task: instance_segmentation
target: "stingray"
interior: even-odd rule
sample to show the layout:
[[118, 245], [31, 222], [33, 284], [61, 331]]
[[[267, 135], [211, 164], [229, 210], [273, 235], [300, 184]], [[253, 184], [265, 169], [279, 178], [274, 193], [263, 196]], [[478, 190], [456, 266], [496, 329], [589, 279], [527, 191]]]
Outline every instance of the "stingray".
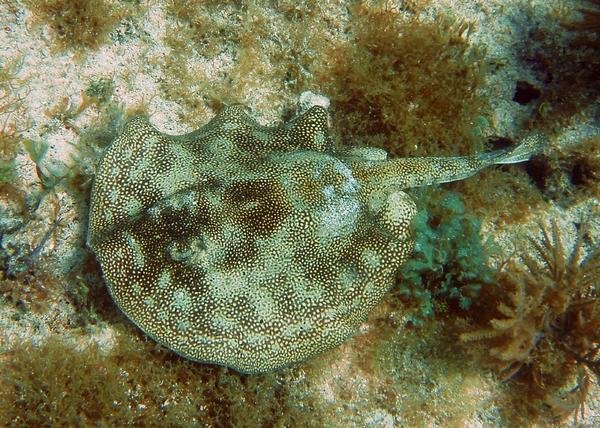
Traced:
[[335, 145], [328, 133], [327, 111], [316, 105], [281, 127], [262, 127], [239, 106], [225, 108], [206, 125], [187, 135], [173, 136], [159, 132], [143, 117], [133, 117], [105, 153], [98, 167], [92, 191], [88, 243], [96, 255], [111, 296], [127, 317], [152, 338], [188, 359], [227, 366], [244, 373], [259, 373], [287, 366], [333, 348], [354, 334], [392, 285], [402, 264], [411, 256], [414, 244], [410, 227], [417, 208], [404, 189], [463, 179], [490, 165], [525, 161], [544, 144], [540, 134], [527, 135], [515, 148], [467, 156], [387, 159], [386, 151], [376, 148], [343, 148]]

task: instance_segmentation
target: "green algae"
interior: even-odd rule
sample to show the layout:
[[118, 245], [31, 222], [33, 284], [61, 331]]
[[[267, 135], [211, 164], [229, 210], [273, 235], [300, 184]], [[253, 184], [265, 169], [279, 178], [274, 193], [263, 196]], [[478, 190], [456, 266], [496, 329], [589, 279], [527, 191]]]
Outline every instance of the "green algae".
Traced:
[[467, 212], [458, 194], [446, 191], [431, 190], [423, 192], [417, 200], [418, 212], [413, 222], [415, 238], [415, 250], [413, 256], [402, 268], [398, 278], [397, 293], [409, 302], [410, 306], [416, 305], [417, 312], [414, 317], [415, 323], [422, 324], [423, 318], [434, 315], [436, 311], [453, 304], [456, 309], [468, 310], [474, 300], [478, 298], [482, 287], [492, 284], [494, 271], [489, 265], [489, 259], [493, 252], [491, 244], [481, 239], [481, 220]]

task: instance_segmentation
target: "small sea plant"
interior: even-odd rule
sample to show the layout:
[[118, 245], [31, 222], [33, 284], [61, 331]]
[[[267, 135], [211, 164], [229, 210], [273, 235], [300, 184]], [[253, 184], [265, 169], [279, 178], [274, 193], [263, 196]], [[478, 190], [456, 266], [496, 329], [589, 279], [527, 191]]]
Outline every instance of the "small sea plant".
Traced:
[[[511, 260], [504, 264], [495, 276], [497, 288], [488, 288], [487, 303], [482, 303], [472, 318], [486, 326], [461, 334], [462, 342], [481, 342], [486, 344], [491, 362], [498, 370], [500, 379], [513, 381], [525, 392], [527, 399], [523, 403], [531, 413], [543, 414], [542, 407], [549, 408], [552, 417], [560, 419], [573, 412], [582, 411], [592, 377], [600, 378], [600, 250], [597, 242], [593, 243], [584, 259], [584, 245], [589, 233], [589, 220], [583, 220], [578, 226], [575, 243], [570, 253], [565, 252], [557, 221], [552, 220], [551, 225], [541, 223], [542, 242], [529, 237], [531, 251], [522, 253], [523, 264]], [[496, 307], [491, 307], [489, 301], [496, 301]]]
[[493, 269], [489, 267], [489, 259], [493, 246], [481, 240], [481, 220], [467, 212], [457, 192], [439, 191], [423, 191], [417, 199], [418, 211], [413, 222], [415, 241], [415, 249], [412, 258], [405, 263], [400, 272], [397, 287], [397, 293], [412, 306], [417, 302], [417, 314], [413, 317], [415, 322], [420, 323], [422, 317], [430, 316], [435, 313], [435, 307], [445, 307], [450, 304], [461, 310], [468, 310], [474, 300], [479, 296], [481, 288], [493, 282]]
[[16, 174], [14, 160], [20, 148], [23, 139], [21, 135], [24, 130], [28, 128], [28, 123], [21, 119], [25, 111], [24, 100], [27, 92], [26, 79], [20, 78], [21, 61], [19, 58], [11, 61], [0, 61], [0, 189], [4, 192], [9, 192], [14, 193], [15, 188], [13, 184]]

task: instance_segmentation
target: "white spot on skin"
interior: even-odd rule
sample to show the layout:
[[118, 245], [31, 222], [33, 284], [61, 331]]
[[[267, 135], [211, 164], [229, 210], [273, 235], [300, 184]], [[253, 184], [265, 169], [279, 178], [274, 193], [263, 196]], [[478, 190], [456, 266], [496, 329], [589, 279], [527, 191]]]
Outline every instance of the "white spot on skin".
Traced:
[[252, 133], [253, 137], [260, 141], [260, 142], [264, 143], [268, 141], [270, 137], [269, 134], [261, 130], [257, 130]]
[[211, 323], [215, 328], [225, 331], [232, 331], [238, 326], [237, 321], [221, 314], [217, 314], [213, 316]]
[[383, 149], [371, 147], [363, 147], [359, 148], [354, 148], [349, 151], [349, 155], [360, 157], [368, 161], [373, 161], [371, 162], [380, 161], [385, 161], [387, 158], [387, 152]]
[[112, 223], [113, 217], [112, 211], [108, 208], [105, 208], [104, 211], [104, 218], [105, 222], [109, 224]]
[[173, 292], [172, 301], [170, 307], [183, 312], [188, 312], [192, 304], [191, 296], [186, 290], [182, 289], [178, 289]]
[[247, 279], [245, 275], [241, 275], [234, 273], [230, 273], [215, 271], [207, 274], [206, 279], [209, 286], [209, 294], [215, 299], [223, 302], [232, 300], [235, 297], [241, 294], [243, 295], [248, 288]]
[[248, 344], [252, 346], [259, 347], [260, 347], [264, 346], [266, 341], [268, 340], [268, 336], [259, 334], [252, 334], [247, 337], [245, 341]]
[[343, 192], [347, 193], [352, 194], [356, 193], [360, 188], [359, 184], [353, 175], [351, 169], [342, 162], [336, 159], [335, 162], [335, 168], [337, 172], [343, 176], [346, 180], [342, 187]]
[[340, 288], [345, 291], [351, 291], [356, 288], [357, 280], [357, 274], [355, 270], [350, 268], [346, 268], [339, 273], [337, 284], [338, 288]]
[[172, 260], [180, 262], [184, 262], [188, 260], [192, 254], [189, 247], [183, 243], [179, 242], [172, 242], [167, 245], [167, 251]]
[[122, 156], [123, 160], [127, 161], [131, 158], [133, 154], [133, 150], [130, 148], [124, 148], [122, 152]]
[[356, 222], [360, 212], [360, 204], [357, 199], [348, 197], [337, 197], [325, 205], [318, 214], [318, 221], [319, 225], [318, 236], [326, 240], [329, 240], [334, 238], [345, 237], [353, 233], [356, 227]]
[[228, 154], [232, 152], [235, 147], [233, 143], [228, 137], [222, 137], [215, 140], [212, 145], [207, 146], [208, 152], [216, 156], [223, 156], [224, 154]]
[[145, 258], [141, 247], [135, 238], [131, 234], [127, 233], [126, 236], [126, 240], [127, 244], [133, 252], [134, 261], [137, 268], [143, 268], [145, 264]]
[[335, 190], [333, 186], [332, 185], [328, 185], [323, 188], [323, 193], [325, 197], [326, 200], [329, 201], [334, 198], [335, 194]]
[[147, 170], [152, 166], [150, 160], [146, 158], [144, 158], [137, 161], [129, 172], [129, 178], [134, 182], [138, 181], [142, 177], [143, 177]]
[[216, 241], [207, 238], [205, 246], [205, 240], [200, 237], [196, 237], [184, 242], [172, 242], [166, 246], [169, 255], [173, 260], [185, 263], [188, 267], [195, 268], [200, 268], [204, 271], [218, 262], [224, 255], [224, 249], [221, 244]]
[[167, 171], [163, 171], [155, 178], [154, 183], [162, 194], [167, 196], [177, 191], [194, 184], [196, 180], [196, 175], [192, 167], [195, 163], [195, 158], [189, 151], [180, 145], [170, 146], [172, 165]]
[[225, 131], [231, 131], [239, 128], [239, 125], [235, 122], [224, 122], [222, 126]]
[[287, 339], [292, 339], [298, 336], [303, 333], [308, 333], [314, 328], [312, 323], [308, 321], [305, 321], [290, 325], [286, 326], [282, 333], [284, 337], [289, 338]]
[[297, 280], [293, 285], [292, 289], [297, 298], [302, 301], [317, 302], [321, 296], [323, 291], [320, 287], [314, 287], [310, 282]]
[[177, 326], [178, 330], [184, 332], [189, 330], [191, 326], [189, 321], [187, 320], [182, 320], [178, 322]]
[[148, 136], [150, 137], [145, 138], [143, 142], [144, 146], [144, 150], [147, 152], [151, 152], [154, 148], [154, 146], [160, 142], [160, 138], [155, 135]]
[[108, 199], [111, 204], [116, 205], [119, 200], [119, 190], [115, 188], [114, 188], [110, 190], [108, 194]]
[[190, 214], [194, 215], [197, 213], [198, 209], [198, 204], [197, 200], [198, 196], [196, 192], [189, 192], [191, 193], [186, 193], [184, 197], [183, 198], [182, 197], [184, 206], [189, 210]]
[[400, 238], [407, 236], [410, 232], [410, 227], [405, 227], [416, 214], [416, 206], [410, 197], [405, 193], [401, 191], [395, 191], [388, 196], [386, 206], [384, 212], [384, 222], [392, 226], [393, 230], [401, 231], [402, 235], [397, 236]]
[[198, 335], [194, 337], [194, 340], [199, 344], [208, 346], [212, 345], [215, 342], [213, 338], [206, 336], [200, 335]]
[[221, 260], [225, 253], [222, 244], [218, 241], [208, 238], [204, 239], [200, 238], [194, 238], [190, 241], [188, 246], [190, 254], [188, 262], [191, 267], [197, 266], [206, 269], [215, 264], [220, 260]]
[[168, 312], [164, 309], [160, 309], [157, 313], [157, 317], [160, 322], [164, 322], [168, 320], [169, 316]]
[[374, 251], [370, 249], [366, 249], [361, 253], [361, 258], [363, 262], [370, 270], [378, 270], [381, 266], [381, 256]]
[[315, 143], [317, 147], [322, 147], [324, 142], [325, 142], [325, 135], [323, 134], [324, 133], [319, 131], [315, 133], [314, 138]]
[[259, 289], [257, 289], [254, 294], [251, 295], [251, 303], [253, 307], [258, 318], [265, 322], [270, 321], [274, 319], [276, 314], [276, 306], [272, 298], [268, 294], [267, 292]]
[[158, 280], [157, 284], [160, 289], [165, 289], [170, 285], [171, 277], [170, 271], [165, 269], [161, 273], [158, 279]]
[[124, 205], [124, 208], [126, 212], [128, 217], [135, 217], [140, 212], [142, 208], [142, 205], [138, 199], [132, 197], [127, 200]]
[[360, 187], [353, 175], [351, 170], [342, 162], [336, 159], [330, 166], [333, 166], [338, 177], [342, 182], [340, 186], [328, 185], [323, 187], [323, 193], [326, 203], [317, 213], [317, 220], [319, 224], [319, 229], [316, 234], [326, 242], [334, 238], [346, 237], [354, 232], [356, 228], [356, 224], [361, 208], [361, 204], [355, 196]]

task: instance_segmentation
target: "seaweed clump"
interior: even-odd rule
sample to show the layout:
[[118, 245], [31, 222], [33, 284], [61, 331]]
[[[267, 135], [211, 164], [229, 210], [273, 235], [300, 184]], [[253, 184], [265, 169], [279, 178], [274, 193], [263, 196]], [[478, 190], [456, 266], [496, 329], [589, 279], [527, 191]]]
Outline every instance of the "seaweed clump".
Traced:
[[24, 0], [24, 3], [34, 15], [38, 24], [47, 24], [51, 30], [55, 46], [61, 51], [74, 50], [80, 53], [87, 49], [96, 49], [107, 41], [109, 33], [113, 30], [125, 15], [127, 8], [121, 4], [117, 4], [106, 0]]
[[199, 115], [206, 121], [209, 109], [219, 111], [224, 105], [238, 103], [250, 104], [257, 101], [253, 94], [258, 90], [268, 94], [266, 104], [272, 110], [285, 95], [290, 99], [305, 90], [314, 89], [315, 71], [323, 67], [327, 60], [324, 53], [338, 24], [335, 19], [330, 19], [332, 9], [344, 9], [339, 3], [330, 0], [298, 2], [282, 1], [272, 2], [244, 1], [168, 0], [165, 5], [165, 10], [175, 29], [167, 34], [165, 42], [170, 48], [170, 54], [160, 62], [166, 80], [162, 83], [165, 96], [183, 106], [187, 112], [181, 117], [184, 121], [195, 122]]
[[589, 222], [580, 223], [574, 247], [570, 254], [565, 254], [560, 233], [556, 222], [552, 220], [552, 226], [540, 225], [543, 238], [541, 243], [531, 238], [529, 240], [538, 257], [526, 253], [522, 255], [523, 266], [511, 260], [502, 267], [495, 276], [497, 286], [485, 288], [486, 293], [477, 303], [471, 316], [481, 327], [462, 334], [461, 341], [469, 343], [476, 341], [485, 344], [491, 364], [497, 368], [501, 379], [513, 381], [512, 386], [523, 393], [512, 396], [518, 398], [511, 404], [516, 407], [514, 416], [534, 418], [549, 415], [552, 420], [562, 419], [574, 413], [583, 414], [584, 405], [593, 377], [600, 379], [600, 249], [597, 245], [583, 258], [584, 241], [589, 231]]
[[[21, 65], [20, 60], [11, 60], [13, 61], [0, 62], [0, 193], [9, 193], [13, 196], [18, 196], [14, 185], [16, 174], [14, 162], [23, 141], [22, 134], [26, 129], [29, 124], [19, 122], [19, 118], [23, 116], [25, 112], [24, 100], [26, 95], [25, 86], [25, 80], [19, 77]], [[18, 197], [17, 200], [23, 199]]]
[[469, 154], [481, 148], [481, 127], [487, 127], [485, 116], [489, 110], [487, 103], [477, 92], [484, 80], [483, 50], [469, 45], [470, 24], [441, 17], [433, 22], [421, 22], [415, 14], [406, 16], [402, 10], [390, 7], [376, 7], [360, 2], [349, 8], [352, 15], [350, 23], [351, 41], [332, 49], [328, 66], [318, 76], [326, 93], [330, 96], [337, 117], [333, 120], [348, 143], [382, 147], [393, 156], [419, 156]]
[[501, 227], [507, 224], [525, 222], [530, 217], [531, 213], [543, 208], [546, 204], [544, 196], [536, 182], [529, 172], [531, 167], [529, 164], [536, 164], [543, 156], [534, 156], [525, 167], [518, 165], [504, 165], [486, 169], [479, 172], [476, 179], [470, 179], [450, 184], [452, 189], [462, 194], [468, 210], [478, 217], [483, 218]]
[[0, 379], [0, 426], [159, 426], [178, 427], [201, 426], [283, 426], [308, 424], [311, 413], [303, 406], [313, 406], [310, 400], [303, 403], [290, 398], [283, 374], [271, 374], [259, 376], [243, 376], [224, 368], [198, 364], [178, 357], [157, 345], [139, 338], [131, 331], [117, 324], [112, 349], [107, 350], [94, 343], [81, 348], [54, 335], [39, 346], [20, 344], [2, 353], [2, 375]]
[[480, 230], [482, 221], [467, 212], [458, 194], [450, 192], [426, 191], [424, 195], [417, 199], [418, 211], [413, 223], [415, 239], [415, 249], [412, 258], [405, 263], [401, 269], [395, 293], [415, 307], [416, 313], [411, 317], [414, 322], [420, 323], [422, 317], [430, 316], [441, 311], [452, 310], [460, 312], [467, 310], [479, 295], [482, 288], [493, 282], [493, 271], [487, 263], [493, 252], [491, 245], [482, 241]]

